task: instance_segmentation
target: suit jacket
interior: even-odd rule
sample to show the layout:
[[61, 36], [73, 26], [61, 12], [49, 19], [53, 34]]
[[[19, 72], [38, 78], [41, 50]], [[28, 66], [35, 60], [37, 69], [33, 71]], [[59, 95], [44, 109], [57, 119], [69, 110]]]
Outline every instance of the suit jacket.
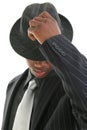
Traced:
[[[42, 80], [40, 85], [41, 85], [38, 96], [37, 103], [35, 110], [32, 115], [31, 120], [31, 125], [30, 129], [33, 130], [82, 130], [86, 130], [87, 128], [87, 61], [85, 57], [72, 45], [72, 43], [62, 35], [58, 35], [51, 38], [47, 40], [44, 44], [40, 46], [40, 50], [46, 59], [53, 64], [53, 67], [57, 75], [55, 78], [55, 76]], [[13, 100], [16, 94], [22, 86], [26, 86], [28, 74], [28, 70], [26, 70], [23, 74], [17, 77], [13, 80], [12, 80], [8, 86], [7, 93], [6, 101], [3, 119], [2, 130], [8, 130], [9, 121], [10, 115], [12, 108]]]

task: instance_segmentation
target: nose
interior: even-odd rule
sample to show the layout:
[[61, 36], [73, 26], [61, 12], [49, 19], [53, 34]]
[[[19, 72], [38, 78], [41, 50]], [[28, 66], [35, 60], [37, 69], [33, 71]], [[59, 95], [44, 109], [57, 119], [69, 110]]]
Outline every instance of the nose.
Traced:
[[35, 62], [34, 65], [35, 67], [40, 68], [42, 67], [42, 63], [40, 62]]

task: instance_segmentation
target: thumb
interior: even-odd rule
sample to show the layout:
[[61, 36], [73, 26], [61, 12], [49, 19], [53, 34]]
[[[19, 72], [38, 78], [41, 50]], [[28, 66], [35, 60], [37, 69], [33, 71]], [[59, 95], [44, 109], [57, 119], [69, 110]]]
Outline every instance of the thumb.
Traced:
[[28, 37], [33, 41], [37, 40], [36, 39], [32, 33], [32, 31], [29, 27], [28, 32]]

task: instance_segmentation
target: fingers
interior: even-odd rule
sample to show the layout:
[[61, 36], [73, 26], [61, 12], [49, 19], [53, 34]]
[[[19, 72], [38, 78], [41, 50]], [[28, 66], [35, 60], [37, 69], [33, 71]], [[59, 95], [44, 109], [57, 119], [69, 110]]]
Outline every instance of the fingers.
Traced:
[[33, 19], [29, 21], [30, 28], [31, 27], [35, 27], [37, 26], [42, 22], [35, 19]]
[[32, 31], [29, 27], [28, 32], [28, 37], [33, 41], [37, 40], [36, 39], [32, 33], [31, 34]]
[[40, 16], [38, 16], [33, 19], [39, 22], [44, 22], [48, 19], [44, 17], [44, 18]]
[[32, 41], [36, 40], [42, 44], [43, 42], [44, 41], [49, 38], [60, 33], [60, 31], [58, 27], [58, 24], [57, 24], [55, 19], [47, 12], [46, 11], [44, 12], [39, 15], [35, 17], [31, 20], [29, 22], [30, 28], [29, 26], [28, 32], [28, 36]]
[[46, 18], [50, 18], [53, 19], [53, 17], [46, 11], [42, 12], [39, 16], [40, 17]]
[[55, 19], [47, 12], [45, 11], [43, 12], [39, 15], [35, 17], [31, 20], [29, 22], [30, 27], [34, 27], [38, 26], [41, 22], [45, 22], [49, 19]]

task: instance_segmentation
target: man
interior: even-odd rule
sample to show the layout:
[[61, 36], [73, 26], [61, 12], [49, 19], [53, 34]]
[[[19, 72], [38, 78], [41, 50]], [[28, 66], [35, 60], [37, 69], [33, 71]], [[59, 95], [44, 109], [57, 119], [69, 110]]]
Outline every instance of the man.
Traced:
[[[63, 16], [57, 13], [56, 9], [52, 4], [48, 3], [41, 4], [33, 4], [28, 6], [24, 11], [22, 16], [14, 25], [11, 30], [10, 37], [11, 44], [14, 50], [19, 54], [27, 59], [27, 63], [29, 67], [24, 73], [18, 76], [11, 81], [8, 86], [7, 93], [5, 108], [4, 112], [2, 130], [25, 130], [23, 129], [30, 130], [87, 130], [87, 60], [71, 43], [73, 35], [72, 27], [69, 21]], [[34, 82], [30, 87], [30, 85], [34, 80]]]

